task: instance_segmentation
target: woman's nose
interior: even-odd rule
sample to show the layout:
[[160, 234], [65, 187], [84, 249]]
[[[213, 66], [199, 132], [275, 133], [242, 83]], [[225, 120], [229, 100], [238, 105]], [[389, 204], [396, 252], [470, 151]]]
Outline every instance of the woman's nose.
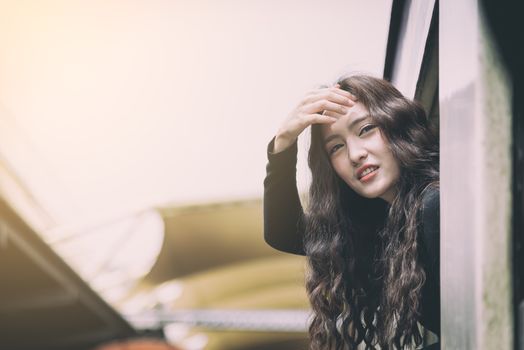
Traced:
[[352, 165], [357, 166], [361, 166], [364, 161], [367, 157], [368, 154], [366, 149], [362, 145], [357, 142], [355, 144], [355, 142], [351, 144], [348, 143], [349, 147], [347, 147], [349, 160], [351, 161]]

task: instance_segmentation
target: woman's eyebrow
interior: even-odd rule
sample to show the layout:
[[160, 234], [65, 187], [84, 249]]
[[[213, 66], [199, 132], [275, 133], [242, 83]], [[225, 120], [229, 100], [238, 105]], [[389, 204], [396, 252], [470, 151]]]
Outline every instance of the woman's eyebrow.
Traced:
[[[354, 120], [350, 123], [349, 128], [350, 129], [351, 129], [356, 125], [357, 125], [363, 121], [372, 117], [368, 114], [365, 115]], [[324, 146], [332, 140], [338, 137], [339, 135], [335, 133], [335, 134], [330, 135], [324, 139]]]
[[324, 141], [324, 145], [325, 145], [331, 141], [332, 140], [338, 137], [340, 135], [336, 134], [331, 134], [331, 135], [325, 138]]
[[367, 114], [352, 121], [349, 126], [349, 129], [351, 129], [364, 120], [369, 118], [372, 117], [368, 114]]

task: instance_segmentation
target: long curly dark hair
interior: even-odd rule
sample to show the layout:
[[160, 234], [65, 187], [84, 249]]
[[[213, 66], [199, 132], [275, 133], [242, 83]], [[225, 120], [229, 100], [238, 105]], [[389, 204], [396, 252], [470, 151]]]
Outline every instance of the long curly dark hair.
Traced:
[[390, 204], [381, 199], [369, 199], [359, 196], [336, 174], [324, 149], [319, 125], [313, 125], [311, 132], [311, 145], [309, 153], [309, 163], [312, 173], [308, 209], [305, 215], [306, 231], [304, 242], [309, 265], [306, 286], [314, 314], [309, 328], [312, 349], [353, 349], [363, 341], [367, 349], [374, 349], [378, 345], [383, 349], [404, 347], [410, 345], [421, 345], [422, 339], [417, 324], [421, 291], [426, 273], [418, 261], [417, 237], [424, 190], [432, 186], [438, 187], [439, 175], [439, 158], [437, 137], [430, 131], [426, 113], [419, 104], [406, 98], [392, 85], [387, 81], [363, 75], [354, 75], [339, 81], [340, 88], [350, 92], [368, 109], [371, 117], [388, 143], [392, 153], [399, 165], [400, 173], [395, 197]]

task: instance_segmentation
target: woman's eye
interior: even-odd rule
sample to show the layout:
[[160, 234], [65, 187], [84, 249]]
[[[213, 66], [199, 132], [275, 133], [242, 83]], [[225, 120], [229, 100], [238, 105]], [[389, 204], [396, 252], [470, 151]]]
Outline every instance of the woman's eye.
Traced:
[[363, 126], [359, 133], [359, 136], [363, 136], [362, 135], [367, 133], [377, 127], [375, 126], [377, 125], [370, 124]]
[[337, 144], [333, 146], [329, 149], [329, 153], [330, 155], [336, 152], [339, 148], [343, 147], [343, 145], [341, 144]]

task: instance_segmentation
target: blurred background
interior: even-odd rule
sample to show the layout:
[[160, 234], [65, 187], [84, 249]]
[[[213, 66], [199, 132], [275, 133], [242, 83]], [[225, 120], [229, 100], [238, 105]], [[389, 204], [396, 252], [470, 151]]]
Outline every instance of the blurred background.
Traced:
[[[304, 289], [304, 258], [274, 251], [262, 239], [262, 196], [267, 144], [302, 94], [323, 84], [331, 84], [341, 75], [356, 71], [383, 76], [392, 1], [216, 0], [107, 0], [103, 1], [1, 0], [0, 7], [0, 189], [1, 208], [0, 247], [17, 247], [3, 252], [0, 315], [3, 344], [12, 349], [28, 349], [35, 343], [71, 348], [84, 336], [92, 346], [115, 336], [153, 335], [183, 349], [304, 349], [307, 345], [308, 304]], [[306, 136], [300, 142], [298, 173], [299, 189], [304, 193], [309, 179], [305, 159]]]

